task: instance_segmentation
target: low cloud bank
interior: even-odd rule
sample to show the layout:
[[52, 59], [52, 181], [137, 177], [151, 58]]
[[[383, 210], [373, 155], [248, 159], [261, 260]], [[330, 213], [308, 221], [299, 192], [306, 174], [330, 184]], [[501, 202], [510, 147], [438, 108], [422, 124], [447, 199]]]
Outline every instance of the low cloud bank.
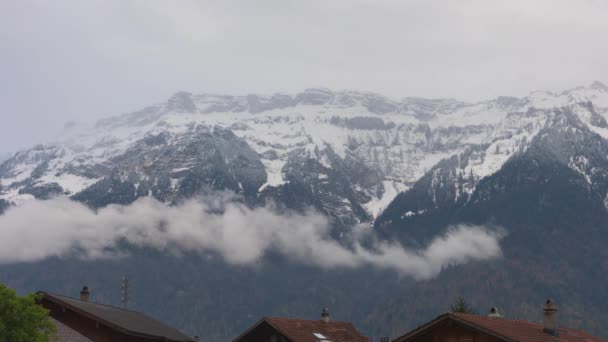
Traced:
[[305, 214], [289, 213], [278, 213], [271, 207], [249, 208], [233, 201], [228, 196], [220, 195], [210, 199], [190, 200], [178, 206], [169, 207], [151, 198], [143, 198], [129, 205], [113, 205], [94, 211], [77, 202], [61, 197], [45, 201], [31, 201], [10, 209], [0, 216], [0, 263], [31, 262], [54, 256], [66, 256], [77, 255], [83, 258], [101, 258], [121, 255], [120, 244], [125, 241], [133, 245], [171, 251], [185, 251], [203, 253], [216, 252], [229, 263], [243, 265], [259, 262], [269, 250], [275, 251], [294, 261], [324, 268], [347, 267], [351, 268], [367, 265], [390, 269], [417, 279], [430, 279], [446, 267], [471, 261], [491, 259], [501, 256], [499, 241], [504, 235], [501, 230], [490, 230], [480, 226], [452, 226], [442, 235], [435, 238], [425, 249], [410, 250], [395, 242], [376, 241], [371, 248], [364, 247], [360, 242], [373, 236], [373, 230], [357, 226], [348, 237], [349, 247], [345, 247], [330, 237], [330, 222], [322, 215], [311, 211]]

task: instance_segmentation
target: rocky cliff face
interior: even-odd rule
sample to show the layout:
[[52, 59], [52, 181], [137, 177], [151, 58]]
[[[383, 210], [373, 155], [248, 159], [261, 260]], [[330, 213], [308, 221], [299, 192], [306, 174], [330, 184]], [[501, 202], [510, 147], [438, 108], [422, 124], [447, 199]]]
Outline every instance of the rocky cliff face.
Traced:
[[[0, 198], [12, 203], [64, 194], [97, 207], [112, 203], [128, 203], [142, 196], [153, 196], [169, 204], [207, 190], [227, 189], [242, 195], [253, 203], [272, 200], [290, 207], [312, 206], [346, 224], [374, 220], [398, 194], [421, 182], [426, 182], [434, 189], [432, 201], [467, 201], [481, 179], [494, 173], [517, 152], [525, 149], [540, 131], [554, 125], [555, 108], [565, 107], [580, 124], [603, 138], [607, 136], [608, 89], [597, 82], [589, 86], [576, 88], [560, 93], [535, 92], [524, 98], [499, 97], [493, 100], [473, 104], [450, 100], [432, 100], [416, 98], [393, 100], [377, 94], [350, 91], [334, 92], [324, 89], [310, 89], [295, 95], [241, 96], [177, 93], [166, 102], [148, 107], [140, 111], [102, 120], [92, 127], [70, 127], [62, 140], [21, 151], [0, 165]], [[568, 164], [585, 172], [583, 159], [572, 159]], [[418, 205], [414, 210], [407, 209], [403, 214], [413, 215], [428, 208]], [[307, 198], [303, 201], [289, 200], [295, 197]]]

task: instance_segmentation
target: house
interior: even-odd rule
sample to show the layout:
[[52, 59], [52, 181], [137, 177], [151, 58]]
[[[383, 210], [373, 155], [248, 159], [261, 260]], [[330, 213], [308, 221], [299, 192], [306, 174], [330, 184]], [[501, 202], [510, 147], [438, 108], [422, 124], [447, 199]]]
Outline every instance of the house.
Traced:
[[[150, 342], [155, 341], [178, 342], [193, 342], [198, 340], [188, 336], [173, 328], [142, 313], [101, 304], [90, 302], [88, 288], [84, 286], [79, 299], [43, 292], [38, 292], [43, 295], [39, 303], [50, 311], [50, 315], [56, 324], [59, 331], [66, 336], [73, 333], [69, 329], [88, 339], [85, 341], [106, 342]], [[73, 337], [73, 339], [65, 339], [65, 341], [78, 342], [83, 341], [81, 337]]]
[[557, 323], [557, 307], [553, 301], [547, 300], [543, 309], [543, 324], [526, 321], [509, 319], [501, 317], [497, 309], [493, 308], [488, 316], [460, 313], [446, 313], [392, 341], [394, 342], [441, 342], [445, 341], [454, 342], [537, 342], [604, 342], [606, 341], [582, 331], [568, 328], [559, 327]]
[[50, 320], [55, 325], [56, 329], [56, 333], [54, 337], [55, 338], [50, 341], [55, 342], [92, 342], [92, 340], [83, 335], [51, 317]]
[[259, 321], [237, 338], [232, 341], [236, 342], [372, 342], [369, 338], [358, 332], [351, 322], [346, 322], [330, 321], [328, 309], [323, 309], [321, 320], [310, 320], [290, 318], [272, 317], [265, 317]]

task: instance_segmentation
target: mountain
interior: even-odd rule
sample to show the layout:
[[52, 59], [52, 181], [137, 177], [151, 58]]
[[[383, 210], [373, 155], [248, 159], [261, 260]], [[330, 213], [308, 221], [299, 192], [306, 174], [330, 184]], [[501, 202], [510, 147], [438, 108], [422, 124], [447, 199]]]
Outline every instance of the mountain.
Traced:
[[[516, 162], [531, 167], [548, 160], [579, 178], [571, 178], [567, 183], [576, 183], [578, 188], [583, 188], [596, 198], [601, 203], [608, 197], [606, 181], [608, 174], [608, 143], [604, 137], [606, 126], [605, 121], [596, 111], [591, 103], [580, 103], [575, 105], [551, 109], [531, 109], [524, 113], [512, 113], [508, 115], [510, 119], [523, 124], [525, 131], [534, 133], [521, 135], [521, 130], [504, 134], [502, 139], [496, 139], [490, 144], [478, 145], [440, 162], [414, 184], [409, 190], [398, 195], [375, 223], [379, 226], [393, 221], [405, 223], [417, 215], [431, 215], [438, 210], [462, 209], [490, 201], [492, 194], [499, 190], [505, 193], [512, 193], [521, 178], [541, 181], [549, 179], [548, 170], [527, 169], [522, 174], [504, 176], [504, 184], [499, 185], [492, 183], [503, 172]], [[475, 171], [479, 169], [476, 164], [480, 159], [486, 161], [501, 155], [508, 155], [507, 159], [499, 164], [498, 172], [490, 173], [484, 177], [478, 177]], [[596, 115], [600, 117], [598, 121], [591, 122], [590, 118]], [[534, 118], [535, 123], [524, 123], [530, 118]]]
[[408, 191], [399, 195], [376, 222], [376, 229], [386, 236], [398, 237], [406, 243], [419, 244], [430, 238], [441, 227], [451, 224], [481, 224], [506, 228], [508, 235], [501, 243], [504, 255], [500, 262], [477, 265], [466, 265], [446, 271], [435, 281], [408, 288], [409, 294], [384, 302], [370, 316], [377, 321], [383, 322], [387, 330], [397, 325], [405, 307], [412, 308], [414, 315], [431, 315], [427, 307], [428, 298], [434, 296], [445, 298], [446, 284], [476, 300], [503, 308], [507, 315], [534, 320], [539, 319], [538, 306], [530, 305], [541, 296], [556, 298], [566, 305], [560, 315], [564, 326], [578, 326], [604, 336], [608, 333], [604, 327], [602, 308], [607, 303], [603, 288], [606, 284], [605, 273], [608, 269], [606, 247], [608, 243], [608, 214], [606, 210], [606, 188], [608, 145], [605, 139], [583, 122], [573, 109], [562, 108], [545, 111], [550, 118], [537, 135], [524, 147], [520, 149], [495, 173], [478, 181], [466, 182], [475, 184], [475, 189], [463, 198], [457, 196], [463, 180], [452, 176], [469, 158], [465, 154], [462, 165], [454, 158], [439, 164]]
[[[129, 203], [142, 196], [152, 196], [170, 205], [203, 189], [228, 189], [243, 195], [252, 203], [273, 200], [292, 208], [312, 206], [346, 225], [375, 219], [398, 193], [409, 189], [440, 161], [463, 155], [465, 165], [460, 169], [462, 180], [457, 197], [470, 194], [479, 180], [494, 173], [519, 149], [526, 145], [550, 120], [550, 108], [570, 107], [581, 122], [605, 137], [608, 131], [605, 117], [608, 110], [608, 89], [598, 81], [588, 86], [571, 89], [561, 93], [535, 92], [524, 98], [499, 97], [493, 100], [472, 104], [451, 100], [431, 100], [416, 98], [393, 100], [377, 94], [352, 91], [333, 92], [325, 89], [310, 89], [294, 95], [276, 94], [267, 97], [255, 95], [241, 96], [177, 93], [166, 102], [131, 113], [101, 120], [92, 127], [69, 126], [61, 140], [20, 152], [0, 165], [0, 198], [13, 203], [60, 194], [68, 195], [97, 207], [112, 203]], [[290, 200], [296, 192], [298, 201]]]
[[0, 281], [23, 291], [47, 290], [73, 294], [86, 281], [101, 302], [116, 303], [120, 277], [128, 273], [133, 279], [133, 308], [144, 310], [194, 334], [205, 334], [212, 341], [227, 340], [265, 314], [316, 317], [320, 306], [329, 306], [335, 317], [353, 321], [371, 336], [398, 335], [444, 311], [457, 296], [466, 296], [477, 309], [497, 305], [508, 317], [538, 320], [540, 302], [550, 295], [562, 303], [560, 322], [608, 337], [605, 290], [608, 254], [605, 247], [608, 243], [608, 87], [596, 82], [557, 93], [536, 91], [523, 98], [502, 97], [473, 104], [450, 99], [390, 98], [367, 92], [309, 89], [297, 94], [230, 96], [179, 92], [163, 103], [100, 121], [91, 126], [70, 125], [60, 140], [21, 151], [0, 164], [0, 210], [32, 200], [64, 194], [93, 208], [129, 203], [149, 195], [170, 206], [195, 195], [221, 190], [233, 191], [249, 206], [256, 207], [271, 202], [278, 207], [304, 211], [311, 207], [331, 218], [336, 239], [359, 222], [371, 225], [380, 238], [417, 248], [424, 247], [448, 226], [472, 224], [504, 230], [501, 259], [448, 267], [435, 279], [416, 281], [379, 268], [325, 269], [295, 264], [274, 254], [256, 268], [229, 265], [211, 256], [188, 254], [176, 256], [132, 245], [128, 261], [51, 258], [39, 262], [0, 265]]

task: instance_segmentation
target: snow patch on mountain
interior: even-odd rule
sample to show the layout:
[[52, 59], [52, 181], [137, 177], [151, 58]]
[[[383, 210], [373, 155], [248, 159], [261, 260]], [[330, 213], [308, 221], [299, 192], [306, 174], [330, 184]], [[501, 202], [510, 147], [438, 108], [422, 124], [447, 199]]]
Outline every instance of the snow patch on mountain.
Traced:
[[[450, 99], [433, 100], [416, 98], [391, 99], [378, 94], [353, 91], [332, 91], [325, 89], [309, 89], [294, 95], [287, 94], [234, 96], [226, 95], [176, 93], [167, 102], [147, 107], [139, 111], [101, 120], [91, 127], [69, 124], [62, 138], [53, 143], [20, 152], [0, 164], [0, 197], [16, 203], [43, 194], [75, 195], [117, 172], [118, 180], [135, 184], [134, 192], [140, 195], [141, 187], [163, 187], [163, 192], [183, 190], [182, 182], [192, 176], [194, 164], [191, 158], [173, 159], [166, 176], [151, 176], [152, 169], [168, 157], [159, 156], [160, 147], [171, 143], [179, 154], [187, 156], [188, 146], [197, 141], [197, 131], [204, 127], [204, 132], [212, 132], [214, 127], [230, 132], [256, 153], [267, 176], [256, 191], [262, 193], [289, 183], [285, 168], [291, 155], [296, 151], [300, 157], [318, 161], [325, 170], [330, 170], [336, 165], [328, 151], [345, 160], [356, 160], [379, 174], [378, 188], [358, 189], [357, 201], [372, 218], [378, 216], [398, 193], [406, 190], [442, 160], [474, 150], [454, 171], [456, 179], [480, 179], [496, 172], [516, 152], [522, 150], [547, 123], [552, 114], [547, 109], [567, 106], [593, 131], [608, 138], [608, 87], [598, 82], [588, 86], [575, 88], [559, 93], [537, 91], [524, 98], [503, 97], [472, 104]], [[475, 182], [458, 183], [458, 196], [473, 193]], [[339, 174], [323, 171], [315, 177], [329, 185], [328, 179]], [[216, 131], [217, 144], [212, 145], [220, 151], [226, 151], [220, 138], [224, 131]], [[351, 199], [342, 198], [345, 212], [355, 210]], [[221, 184], [213, 179], [205, 179], [206, 183]], [[239, 171], [228, 168], [229, 174]], [[137, 155], [136, 160], [125, 156]]]
[[364, 207], [367, 211], [372, 217], [376, 217], [382, 213], [382, 212], [399, 193], [407, 189], [404, 185], [400, 183], [396, 183], [388, 180], [382, 182], [384, 188], [384, 192], [382, 196], [378, 197], [374, 197], [368, 202], [364, 204]]

